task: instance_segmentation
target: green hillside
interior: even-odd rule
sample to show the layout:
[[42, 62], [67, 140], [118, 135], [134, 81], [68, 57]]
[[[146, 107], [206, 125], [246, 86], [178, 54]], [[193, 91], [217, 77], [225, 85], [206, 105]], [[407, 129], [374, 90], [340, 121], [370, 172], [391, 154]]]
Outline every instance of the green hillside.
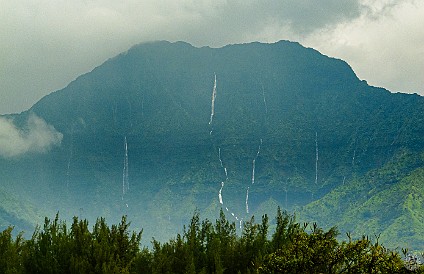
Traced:
[[370, 235], [379, 236], [381, 241], [393, 248], [399, 247], [422, 250], [424, 245], [423, 238], [424, 227], [423, 194], [422, 185], [424, 181], [423, 172], [424, 154], [416, 155], [407, 152], [403, 152], [381, 168], [369, 171], [366, 175], [358, 178], [352, 178], [352, 182], [347, 182], [333, 190], [322, 198], [309, 204], [299, 211], [302, 218], [315, 220], [320, 223], [337, 225], [341, 230], [350, 232], [357, 237], [364, 235]]
[[[63, 89], [46, 96], [24, 113], [7, 117], [21, 130], [31, 132], [27, 122], [30, 117], [39, 117], [63, 136], [60, 146], [54, 146], [45, 153], [28, 153], [12, 159], [0, 158], [0, 167], [3, 177], [1, 184], [6, 190], [13, 185], [13, 194], [18, 198], [22, 193], [42, 212], [59, 212], [68, 219], [75, 215], [93, 220], [102, 215], [115, 223], [125, 213], [136, 227], [144, 227], [147, 240], [153, 236], [166, 240], [187, 222], [196, 207], [206, 218], [215, 219], [222, 207], [231, 220], [242, 223], [256, 213], [274, 212], [277, 205], [325, 225], [338, 224], [342, 230], [381, 234], [382, 239], [394, 244], [416, 246], [424, 230], [420, 224], [419, 193], [408, 192], [414, 184], [418, 186], [419, 170], [423, 168], [424, 134], [424, 98], [418, 95], [394, 94], [382, 88], [372, 87], [357, 78], [351, 67], [343, 61], [325, 56], [314, 50], [293, 42], [283, 41], [271, 44], [253, 43], [215, 48], [197, 48], [183, 42], [171, 43], [162, 41], [137, 45], [78, 78]], [[400, 230], [398, 235], [387, 236], [402, 223], [403, 218], [414, 220]], [[128, 167], [124, 164], [127, 152]]]
[[33, 230], [35, 226], [41, 219], [45, 213], [40, 214], [40, 212], [32, 205], [27, 201], [20, 199], [9, 192], [7, 192], [0, 188], [0, 231], [4, 230], [10, 226], [13, 226], [15, 230], [14, 232], [17, 233], [21, 231], [25, 231], [29, 233]]

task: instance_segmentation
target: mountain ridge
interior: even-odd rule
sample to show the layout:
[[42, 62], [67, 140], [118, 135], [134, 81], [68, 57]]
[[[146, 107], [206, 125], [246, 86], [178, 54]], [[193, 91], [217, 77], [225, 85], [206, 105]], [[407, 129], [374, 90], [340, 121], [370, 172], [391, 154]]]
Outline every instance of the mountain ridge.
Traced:
[[[213, 219], [221, 206], [234, 216], [234, 221], [247, 218], [257, 210], [263, 212], [275, 202], [287, 210], [296, 210], [308, 216], [308, 207], [320, 202], [325, 204], [330, 194], [340, 188], [343, 183], [349, 184], [368, 179], [371, 171], [390, 172], [384, 167], [405, 151], [408, 159], [415, 159], [424, 149], [424, 98], [418, 95], [394, 94], [382, 88], [371, 87], [356, 76], [352, 68], [344, 61], [326, 56], [293, 42], [283, 41], [272, 44], [254, 43], [213, 48], [197, 48], [183, 42], [171, 43], [163, 41], [137, 45], [72, 81], [68, 86], [45, 97], [26, 112], [10, 117], [18, 128], [23, 128], [30, 114], [37, 115], [63, 135], [62, 144], [41, 155], [29, 155], [16, 159], [16, 167], [6, 159], [0, 160], [8, 184], [16, 184], [19, 191], [39, 193], [46, 191], [46, 212], [61, 210], [66, 217], [77, 214], [94, 218], [103, 215], [118, 219], [118, 215], [128, 213], [140, 227], [147, 221], [136, 213], [141, 212], [148, 221], [147, 232], [157, 225], [168, 227], [161, 237], [167, 238], [175, 228], [189, 219], [191, 211], [197, 208]], [[130, 193], [123, 195], [121, 187], [124, 152], [124, 137], [128, 142]], [[28, 183], [33, 175], [25, 169], [31, 169], [37, 178], [36, 184]], [[418, 167], [407, 161], [409, 171]], [[320, 216], [317, 222], [328, 220], [327, 216]], [[42, 198], [35, 202], [43, 208]], [[401, 182], [402, 177], [394, 179], [394, 183]], [[223, 204], [218, 200], [222, 192]]]

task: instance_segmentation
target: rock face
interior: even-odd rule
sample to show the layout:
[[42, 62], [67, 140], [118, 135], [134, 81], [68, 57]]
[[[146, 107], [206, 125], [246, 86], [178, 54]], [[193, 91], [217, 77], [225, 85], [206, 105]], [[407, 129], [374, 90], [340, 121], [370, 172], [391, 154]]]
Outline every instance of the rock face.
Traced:
[[[221, 207], [238, 222], [254, 214], [275, 213], [275, 204], [325, 225], [338, 225], [347, 230], [355, 222], [358, 232], [367, 234], [390, 229], [403, 217], [419, 209], [412, 207], [424, 196], [407, 188], [418, 183], [423, 165], [424, 137], [424, 98], [417, 95], [393, 94], [386, 90], [369, 86], [358, 79], [348, 64], [292, 42], [283, 41], [273, 44], [254, 43], [216, 48], [196, 48], [186, 43], [155, 42], [137, 45], [78, 78], [63, 89], [46, 96], [25, 113], [6, 117], [24, 132], [28, 132], [28, 119], [34, 115], [61, 134], [61, 143], [46, 150], [27, 153], [17, 157], [1, 159], [1, 171], [4, 175], [3, 190], [22, 197], [42, 214], [51, 216], [57, 211], [66, 218], [75, 215], [85, 218], [105, 217], [114, 221], [126, 213], [136, 226], [145, 227], [146, 242], [153, 236], [159, 239], [167, 239], [188, 220], [196, 208], [204, 217], [215, 218]], [[414, 244], [415, 239], [424, 229], [418, 225], [420, 214], [414, 222], [415, 234], [407, 236], [406, 244]], [[388, 207], [382, 200], [393, 206], [393, 216], [383, 216], [378, 209]], [[396, 196], [396, 205], [388, 202]], [[341, 218], [331, 218], [336, 212]]]

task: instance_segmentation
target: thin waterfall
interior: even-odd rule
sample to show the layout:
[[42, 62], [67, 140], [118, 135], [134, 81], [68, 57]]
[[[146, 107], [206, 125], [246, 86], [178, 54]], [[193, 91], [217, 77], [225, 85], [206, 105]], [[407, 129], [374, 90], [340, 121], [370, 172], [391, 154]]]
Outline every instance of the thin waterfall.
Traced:
[[122, 183], [122, 201], [124, 197], [124, 196], [129, 190], [129, 180], [128, 161], [128, 148], [127, 139], [125, 135], [124, 142], [124, 148], [125, 152], [124, 157], [123, 176]]

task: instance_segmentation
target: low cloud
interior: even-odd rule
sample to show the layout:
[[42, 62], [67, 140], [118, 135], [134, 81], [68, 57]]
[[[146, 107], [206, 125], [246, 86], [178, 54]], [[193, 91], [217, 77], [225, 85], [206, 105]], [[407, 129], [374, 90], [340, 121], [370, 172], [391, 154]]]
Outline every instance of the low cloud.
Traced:
[[63, 138], [63, 134], [59, 132], [52, 126], [48, 124], [41, 118], [32, 113], [28, 118], [23, 129], [17, 127], [12, 120], [4, 118], [0, 118], [0, 156], [6, 158], [11, 158], [20, 156], [27, 153], [44, 153], [50, 150], [52, 147], [60, 145]]
[[363, 0], [366, 12], [356, 19], [338, 25], [334, 28], [317, 32], [300, 41], [305, 45], [318, 49], [322, 53], [345, 60], [353, 67], [359, 78], [367, 80], [371, 85], [384, 87], [394, 92], [400, 91], [411, 93], [415, 92], [424, 95], [424, 80], [422, 76], [424, 71], [424, 50], [422, 46], [424, 42], [424, 34], [421, 23], [424, 16], [424, 1], [398, 1], [389, 0], [379, 1]]
[[99, 65], [107, 59], [125, 51], [135, 44], [153, 40], [185, 41], [197, 46], [219, 47], [228, 44], [256, 41], [273, 42], [283, 39], [297, 41], [308, 47], [313, 47], [326, 54], [346, 60], [358, 73], [360, 77], [375, 85], [383, 86], [395, 90], [423, 93], [422, 42], [424, 33], [421, 29], [424, 7], [422, 0], [322, 0], [318, 1], [302, 0], [179, 0], [128, 0], [124, 1], [106, 0], [99, 1], [85, 0], [64, 1], [22, 0], [9, 1], [0, 0], [2, 11], [0, 18], [0, 90], [2, 98], [0, 102], [0, 113], [12, 113], [26, 110], [46, 94], [64, 87], [75, 78]]

